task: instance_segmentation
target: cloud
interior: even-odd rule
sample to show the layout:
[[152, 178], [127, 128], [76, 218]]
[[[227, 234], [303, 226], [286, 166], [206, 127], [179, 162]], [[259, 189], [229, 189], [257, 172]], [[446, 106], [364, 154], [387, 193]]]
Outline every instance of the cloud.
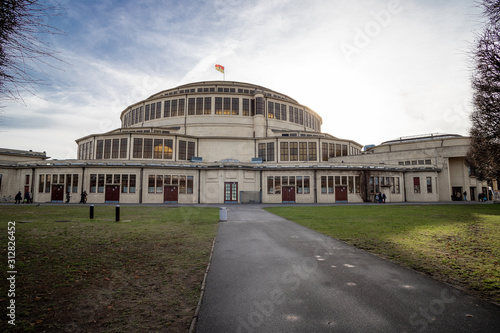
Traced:
[[[213, 69], [216, 63], [226, 66], [226, 80], [242, 81], [261, 85], [288, 95], [319, 113], [324, 118], [323, 131], [342, 138], [351, 139], [361, 143], [378, 143], [395, 137], [439, 131], [466, 134], [471, 94], [467, 58], [469, 44], [477, 27], [477, 10], [467, 1], [411, 1], [381, 0], [335, 1], [319, 0], [306, 3], [288, 0], [242, 1], [238, 0], [184, 1], [118, 1], [66, 1], [67, 14], [51, 20], [68, 35], [51, 37], [64, 62], [55, 65], [57, 70], [47, 69], [48, 84], [39, 88], [38, 97], [25, 97], [26, 106], [10, 102], [5, 109], [4, 125], [0, 125], [0, 141], [12, 148], [34, 149], [35, 137], [50, 134], [51, 138], [43, 148], [53, 157], [67, 156], [70, 150], [76, 151], [75, 139], [88, 134], [104, 132], [120, 126], [119, 115], [126, 107], [162, 90], [189, 82], [221, 79], [221, 74]], [[348, 62], [341, 47], [343, 43], [356, 46], [358, 50]], [[358, 32], [366, 33], [371, 29], [368, 43], [361, 47], [355, 45]], [[399, 8], [385, 21], [380, 21], [391, 5]], [[32, 121], [23, 123], [24, 117]]]

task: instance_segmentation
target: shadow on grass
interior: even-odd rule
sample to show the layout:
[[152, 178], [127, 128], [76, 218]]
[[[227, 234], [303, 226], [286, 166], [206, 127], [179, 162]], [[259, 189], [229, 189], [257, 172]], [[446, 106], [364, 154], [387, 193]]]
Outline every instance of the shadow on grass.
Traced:
[[438, 279], [468, 290], [472, 293], [500, 303], [500, 272], [499, 268], [500, 248], [500, 205], [476, 205], [388, 206], [378, 206], [340, 206], [318, 207], [284, 207], [268, 208], [269, 211], [329, 236], [336, 238], [405, 266], [431, 275]]
[[[128, 206], [122, 208], [121, 217], [131, 222], [114, 222], [114, 206], [95, 206], [95, 219], [89, 220], [89, 207], [79, 206], [1, 206], [4, 229], [9, 221], [29, 220], [33, 223], [16, 223], [16, 269], [18, 273], [16, 280], [16, 332], [57, 331], [87, 332], [92, 331], [187, 331], [199, 296], [199, 291], [208, 260], [218, 221], [218, 210], [213, 208], [179, 208]], [[0, 331], [5, 332], [12, 328], [2, 321]], [[7, 239], [2, 237], [2, 252], [7, 248]], [[7, 306], [8, 299], [1, 297], [0, 306]], [[54, 221], [70, 221], [60, 223]]]

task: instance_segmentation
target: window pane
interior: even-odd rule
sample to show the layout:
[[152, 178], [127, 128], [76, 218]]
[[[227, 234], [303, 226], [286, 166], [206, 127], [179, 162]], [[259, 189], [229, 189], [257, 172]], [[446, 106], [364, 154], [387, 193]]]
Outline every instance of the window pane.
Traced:
[[179, 179], [179, 193], [182, 194], [186, 194], [186, 176], [180, 176]]
[[250, 114], [250, 104], [249, 99], [243, 99], [243, 103], [242, 108], [243, 116], [249, 116]]
[[43, 193], [44, 188], [44, 184], [45, 176], [42, 174], [40, 174], [39, 177], [39, 181], [38, 192]]
[[316, 146], [316, 142], [309, 142], [308, 145], [308, 160], [311, 161], [316, 161], [317, 159], [317, 153]]
[[79, 175], [77, 174], [73, 174], [73, 179], [72, 192], [74, 193], [78, 193], [78, 185]]
[[50, 193], [51, 187], [51, 175], [47, 174], [46, 176], [45, 187], [45, 193]]
[[173, 140], [169, 139], [165, 139], [164, 141], [164, 145], [163, 158], [166, 159], [172, 159], [173, 157]]
[[203, 105], [204, 107], [203, 101], [203, 97], [199, 97], [197, 98], [196, 99], [196, 115], [202, 115], [203, 113]]
[[103, 157], [103, 140], [97, 140], [96, 149], [96, 159], [102, 159]]
[[165, 101], [164, 104], [164, 117], [170, 117], [170, 101]]
[[232, 105], [231, 107], [232, 115], [239, 115], [239, 98], [232, 98]]
[[90, 177], [90, 193], [96, 193], [97, 185], [97, 175], [95, 174], [91, 174]]
[[136, 176], [135, 174], [131, 174], [129, 178], [130, 178], [130, 182], [129, 193], [135, 193], [136, 191]]
[[187, 142], [183, 140], [179, 140], [179, 146], [178, 159], [181, 160], [186, 160], [187, 152]]
[[171, 103], [171, 117], [176, 117], [177, 115], [177, 102], [179, 101], [175, 100], [172, 100]]
[[297, 176], [296, 179], [296, 191], [298, 194], [302, 194], [303, 192], [302, 180], [302, 176]]
[[322, 161], [328, 161], [328, 143], [322, 143], [321, 148], [322, 152], [321, 150]]
[[270, 194], [274, 194], [274, 177], [272, 176], [268, 176], [267, 181], [267, 193]]
[[266, 148], [265, 143], [259, 143], [258, 146], [258, 156], [260, 159], [261, 157], [263, 161], [266, 161]]
[[195, 115], [195, 102], [196, 102], [195, 98], [188, 98], [188, 115]]
[[215, 114], [218, 115], [222, 115], [222, 97], [215, 97]]
[[157, 102], [156, 105], [156, 118], [159, 118], [157, 119], [161, 118], [161, 110], [162, 112], [161, 107], [162, 103], [161, 102]]
[[154, 159], [162, 159], [163, 157], [163, 140], [161, 139], [154, 139]]
[[305, 194], [309, 194], [310, 192], [310, 178], [309, 176], [305, 176], [303, 180], [304, 181], [303, 185], [304, 189], [303, 193]]
[[148, 193], [155, 193], [155, 175], [149, 175], [148, 178]]
[[269, 142], [271, 143], [267, 143], [267, 161], [274, 161], [274, 142]]
[[121, 186], [121, 192], [124, 193], [128, 193], [128, 175], [122, 175], [121, 178], [122, 181]]
[[143, 143], [143, 139], [141, 138], [134, 138], [133, 153], [133, 158], [142, 158]]
[[211, 113], [211, 107], [212, 102], [211, 97], [205, 97], [205, 101], [204, 112], [205, 115], [210, 115]]
[[187, 194], [191, 194], [193, 193], [194, 181], [194, 177], [192, 176], [187, 176]]
[[120, 144], [120, 158], [127, 158], [128, 143], [128, 139], [126, 138], [122, 138]]
[[288, 161], [289, 159], [288, 143], [286, 142], [281, 142], [280, 145], [280, 157], [281, 161]]
[[157, 175], [156, 178], [156, 193], [162, 193], [163, 191], [163, 176], [161, 175]]
[[153, 146], [153, 139], [144, 139], [144, 143], [143, 158], [146, 159], [150, 159], [152, 158]]
[[298, 159], [298, 143], [296, 142], [291, 142], [289, 143], [290, 147], [290, 161], [297, 161]]
[[104, 174], [99, 174], [98, 177], [98, 193], [104, 193], [104, 182], [105, 178]]
[[120, 139], [113, 139], [112, 146], [112, 154], [111, 158], [113, 159], [117, 159], [119, 155], [119, 151]]
[[229, 115], [231, 110], [230, 109], [230, 105], [231, 99], [228, 97], [224, 97], [223, 102], [223, 114], [225, 115]]
[[178, 116], [184, 116], [185, 103], [185, 99], [179, 99], [178, 110]]
[[270, 101], [268, 101], [268, 118], [274, 118], [274, 102]]
[[299, 160], [302, 161], [307, 161], [307, 143], [305, 142], [300, 142], [299, 145]]
[[188, 144], [187, 151], [187, 160], [191, 160], [194, 156], [195, 158], [195, 142], [188, 141], [190, 142], [186, 143]]

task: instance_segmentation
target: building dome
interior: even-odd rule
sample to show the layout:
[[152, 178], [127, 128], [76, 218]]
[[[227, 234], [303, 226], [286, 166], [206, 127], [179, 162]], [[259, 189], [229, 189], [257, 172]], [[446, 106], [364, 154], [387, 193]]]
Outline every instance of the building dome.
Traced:
[[321, 129], [322, 119], [317, 113], [284, 94], [256, 85], [238, 82], [220, 81], [208, 81], [187, 84], [159, 92], [142, 101], [129, 106], [121, 113], [120, 117], [123, 129], [154, 128], [160, 128], [171, 133], [177, 133], [200, 136], [260, 137], [271, 136], [276, 132], [289, 131], [302, 131], [319, 133]]

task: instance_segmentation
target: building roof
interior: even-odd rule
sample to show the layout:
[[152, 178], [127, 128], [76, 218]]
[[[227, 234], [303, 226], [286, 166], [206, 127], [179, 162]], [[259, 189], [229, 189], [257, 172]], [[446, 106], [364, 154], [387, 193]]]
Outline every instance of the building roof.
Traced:
[[407, 136], [398, 138], [393, 140], [382, 142], [381, 145], [400, 143], [406, 143], [419, 141], [436, 140], [446, 139], [453, 138], [460, 138], [464, 137], [462, 135], [454, 134], [430, 133], [432, 134], [426, 134], [411, 136]]
[[46, 156], [46, 152], [35, 152], [31, 150], [20, 150], [4, 148], [0, 148], [0, 156], [3, 155], [14, 157], [18, 157], [22, 158], [25, 157], [30, 159], [37, 158], [44, 160], [50, 158]]

